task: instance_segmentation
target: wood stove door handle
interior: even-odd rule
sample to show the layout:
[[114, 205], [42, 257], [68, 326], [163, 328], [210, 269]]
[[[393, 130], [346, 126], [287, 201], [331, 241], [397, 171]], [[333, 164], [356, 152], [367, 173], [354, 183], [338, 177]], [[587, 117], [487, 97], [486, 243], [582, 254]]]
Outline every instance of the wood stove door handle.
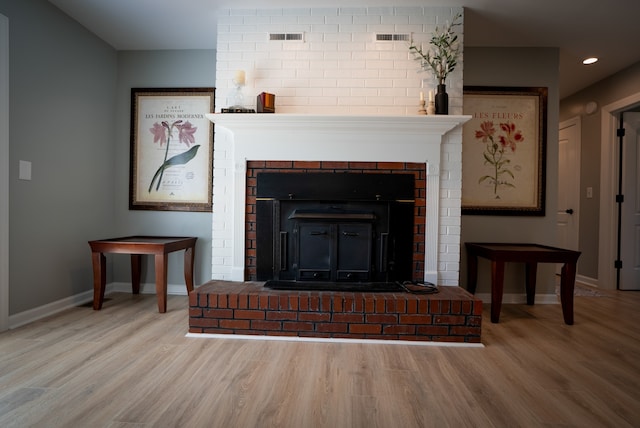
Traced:
[[380, 272], [387, 272], [388, 257], [389, 233], [381, 233], [380, 238], [381, 236], [380, 264], [379, 268]]
[[314, 236], [323, 235], [327, 235], [327, 232], [325, 231], [314, 231], [310, 232], [310, 235]]
[[287, 270], [288, 264], [287, 238], [288, 238], [287, 232], [280, 232], [280, 270], [282, 271]]
[[359, 233], [355, 232], [349, 232], [345, 231], [341, 234], [343, 234], [343, 236], [359, 236]]

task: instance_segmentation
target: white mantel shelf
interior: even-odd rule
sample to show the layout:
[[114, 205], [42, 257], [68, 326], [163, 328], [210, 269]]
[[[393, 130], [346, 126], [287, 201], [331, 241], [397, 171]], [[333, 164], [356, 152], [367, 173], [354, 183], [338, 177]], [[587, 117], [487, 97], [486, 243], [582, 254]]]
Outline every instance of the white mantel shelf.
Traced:
[[240, 113], [218, 113], [205, 115], [212, 122], [231, 131], [235, 131], [239, 129], [250, 131], [258, 129], [263, 130], [273, 128], [281, 129], [285, 127], [293, 132], [297, 129], [307, 132], [314, 130], [319, 131], [329, 129], [333, 132], [362, 132], [363, 128], [370, 132], [378, 132], [400, 134], [431, 133], [442, 135], [469, 120], [471, 116], [463, 115], [418, 115], [410, 116], [388, 115], [328, 115], [306, 114], [262, 114]]

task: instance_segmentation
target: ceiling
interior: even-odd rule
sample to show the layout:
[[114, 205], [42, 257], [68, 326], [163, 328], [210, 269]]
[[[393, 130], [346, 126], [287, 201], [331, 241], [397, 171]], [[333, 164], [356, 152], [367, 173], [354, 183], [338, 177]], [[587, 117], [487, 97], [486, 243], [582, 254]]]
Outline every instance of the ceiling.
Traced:
[[[634, 0], [365, 0], [219, 0], [48, 0], [118, 50], [209, 49], [216, 49], [217, 19], [220, 9], [378, 6], [434, 6], [465, 7], [464, 41], [466, 47], [558, 47], [560, 56], [560, 97], [564, 98], [612, 74], [640, 61], [640, 1]], [[601, 58], [598, 63], [588, 66], [581, 65], [581, 60], [589, 55]]]

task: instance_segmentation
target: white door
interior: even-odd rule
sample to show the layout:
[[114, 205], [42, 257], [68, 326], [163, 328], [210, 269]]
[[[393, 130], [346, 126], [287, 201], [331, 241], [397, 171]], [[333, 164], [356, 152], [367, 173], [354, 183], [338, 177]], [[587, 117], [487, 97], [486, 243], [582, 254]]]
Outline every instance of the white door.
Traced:
[[556, 240], [559, 247], [578, 251], [579, 229], [580, 173], [580, 117], [561, 122], [559, 132], [559, 158], [557, 223]]
[[624, 121], [625, 135], [623, 143], [623, 160], [622, 171], [623, 185], [622, 192], [624, 199], [622, 205], [620, 250], [622, 265], [620, 272], [620, 281], [619, 288], [623, 290], [640, 290], [640, 164], [640, 151], [637, 147], [640, 143], [640, 112], [624, 112], [623, 117]]

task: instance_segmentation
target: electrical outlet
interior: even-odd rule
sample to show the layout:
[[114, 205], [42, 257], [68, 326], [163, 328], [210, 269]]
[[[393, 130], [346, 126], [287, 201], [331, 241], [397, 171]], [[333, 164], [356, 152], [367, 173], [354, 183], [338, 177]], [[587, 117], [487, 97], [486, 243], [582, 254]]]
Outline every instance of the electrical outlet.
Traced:
[[587, 187], [586, 190], [586, 198], [593, 198], [593, 187]]

